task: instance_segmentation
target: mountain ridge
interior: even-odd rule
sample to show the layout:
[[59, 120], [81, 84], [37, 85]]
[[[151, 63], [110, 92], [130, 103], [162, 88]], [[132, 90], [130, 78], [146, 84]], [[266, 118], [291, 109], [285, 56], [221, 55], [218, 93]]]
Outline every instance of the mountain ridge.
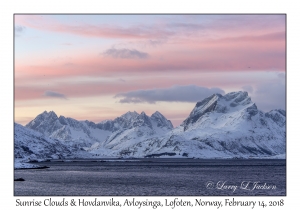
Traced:
[[214, 94], [196, 103], [194, 108], [183, 122], [178, 127], [174, 128], [170, 120], [166, 119], [160, 112], [156, 111], [149, 117], [144, 111], [139, 114], [135, 111], [126, 113], [112, 120], [107, 120], [97, 123], [92, 122], [87, 120], [83, 121], [78, 121], [74, 119], [62, 116], [58, 116], [52, 111], [42, 113], [25, 126], [35, 130], [51, 138], [58, 139], [70, 147], [84, 149], [89, 155], [119, 157], [138, 157], [161, 156], [161, 154], [172, 154], [179, 157], [218, 158], [227, 158], [238, 157], [242, 158], [257, 157], [261, 158], [285, 154], [286, 136], [286, 111], [278, 108], [265, 113], [260, 111], [245, 91], [238, 91], [225, 94]]

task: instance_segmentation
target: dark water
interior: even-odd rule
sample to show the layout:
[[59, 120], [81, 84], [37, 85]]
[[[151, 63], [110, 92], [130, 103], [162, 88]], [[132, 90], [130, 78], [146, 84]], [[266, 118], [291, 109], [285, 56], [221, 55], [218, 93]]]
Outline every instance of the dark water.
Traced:
[[37, 163], [42, 166], [48, 166], [51, 168], [43, 169], [37, 169], [15, 170], [15, 178], [25, 178], [24, 182], [14, 182], [14, 195], [17, 196], [75, 196], [79, 195], [100, 196], [184, 196], [212, 195], [214, 196], [223, 195], [241, 195], [245, 196], [260, 195], [286, 195], [286, 160], [209, 160], [187, 159], [135, 159], [127, 161], [108, 161], [104, 162], [99, 160], [78, 160], [71, 162], [54, 161], [50, 162]]

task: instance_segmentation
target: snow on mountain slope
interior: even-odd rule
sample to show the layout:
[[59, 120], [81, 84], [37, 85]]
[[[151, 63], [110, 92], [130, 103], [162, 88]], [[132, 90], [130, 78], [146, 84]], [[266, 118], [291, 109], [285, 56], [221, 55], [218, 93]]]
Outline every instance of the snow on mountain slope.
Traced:
[[24, 162], [36, 160], [55, 159], [68, 157], [72, 157], [73, 153], [71, 149], [67, 146], [63, 144], [58, 140], [52, 139], [47, 137], [40, 133], [24, 127], [16, 123], [14, 125], [14, 155], [17, 162]]
[[[143, 111], [141, 114], [132, 116], [127, 119], [130, 119], [127, 124], [119, 127], [120, 129], [111, 134], [109, 138], [95, 149], [90, 152], [103, 155], [103, 148], [106, 148], [105, 152], [109, 151], [109, 156], [126, 156], [128, 155], [142, 157], [144, 156], [144, 152], [141, 150], [134, 149], [134, 151], [130, 150], [136, 146], [141, 148], [144, 141], [150, 138], [157, 138], [172, 130], [173, 126], [171, 122], [164, 117], [160, 112], [156, 112], [149, 117]], [[125, 116], [123, 115], [121, 118]]]
[[104, 141], [111, 133], [109, 130], [105, 130], [99, 129], [95, 126], [95, 124], [88, 121], [81, 122], [71, 118], [66, 118], [63, 116], [58, 117], [53, 111], [47, 112], [46, 111], [39, 115], [33, 120], [26, 125], [26, 127], [32, 129], [41, 133], [49, 137], [61, 140], [73, 147], [75, 146], [79, 148], [84, 147], [89, 147], [95, 143]]

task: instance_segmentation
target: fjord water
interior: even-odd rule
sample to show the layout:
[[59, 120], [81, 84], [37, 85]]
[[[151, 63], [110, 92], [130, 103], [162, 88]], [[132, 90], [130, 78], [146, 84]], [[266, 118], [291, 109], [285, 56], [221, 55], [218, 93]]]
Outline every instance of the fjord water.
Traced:
[[259, 160], [255, 159], [245, 160], [212, 160], [164, 158], [150, 158], [146, 159], [108, 159], [76, 160], [65, 160], [37, 163], [42, 166], [47, 166], [50, 168], [42, 169], [31, 169], [15, 170], [14, 174], [15, 178], [25, 178], [24, 182], [14, 182], [14, 196], [21, 196], [103, 196], [198, 196], [213, 195], [211, 196], [226, 195], [243, 196], [266, 195], [286, 195], [286, 160]]

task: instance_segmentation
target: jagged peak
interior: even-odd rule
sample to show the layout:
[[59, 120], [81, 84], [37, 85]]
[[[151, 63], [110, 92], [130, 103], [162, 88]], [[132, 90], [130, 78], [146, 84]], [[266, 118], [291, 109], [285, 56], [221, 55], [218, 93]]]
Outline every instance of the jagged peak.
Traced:
[[166, 127], [170, 129], [174, 128], [173, 127], [173, 125], [171, 121], [169, 120], [163, 115], [158, 111], [157, 111], [153, 113], [150, 118], [154, 121], [156, 121], [158, 127]]
[[246, 91], [234, 91], [230, 92], [224, 95], [224, 96], [229, 95], [241, 95], [245, 94], [248, 95], [248, 92]]
[[204, 114], [212, 112], [225, 113], [227, 112], [240, 110], [246, 108], [250, 110], [254, 113], [252, 110], [257, 110], [257, 109], [256, 105], [252, 102], [250, 97], [248, 96], [248, 92], [244, 91], [235, 91], [237, 92], [232, 92], [228, 93], [223, 96], [220, 94], [214, 94], [196, 103], [196, 105], [192, 111], [187, 119], [183, 121], [182, 126], [184, 126], [185, 130], [187, 129], [189, 125], [194, 123], [200, 119]]
[[35, 119], [33, 120], [38, 120], [42, 119], [44, 120], [50, 118], [58, 118], [55, 112], [53, 111], [48, 111], [50, 112], [45, 111], [41, 113], [42, 114], [37, 115]]
[[151, 117], [154, 116], [164, 117], [159, 111], [155, 111], [151, 116]]
[[132, 111], [128, 111], [128, 112], [122, 115], [121, 114], [121, 118], [125, 118], [127, 120], [135, 118], [139, 115], [136, 111], [130, 112]]
[[144, 118], [148, 119], [149, 117], [143, 110], [140, 115], [137, 116], [137, 119], [146, 119]]
[[57, 117], [56, 113], [53, 111], [49, 111], [48, 113], [45, 109], [45, 111], [38, 115], [37, 117], [40, 116], [45, 116], [49, 117], [52, 116]]
[[284, 116], [285, 118], [286, 116], [286, 110], [280, 109], [276, 109], [272, 110], [266, 113], [272, 114], [271, 113], [277, 112]]
[[48, 114], [50, 116], [58, 117], [57, 116], [57, 114], [53, 111], [49, 111]]
[[36, 117], [41, 117], [41, 116], [45, 117], [49, 115], [49, 114], [45, 109], [45, 111], [37, 115]]
[[217, 100], [221, 97], [223, 97], [219, 94], [214, 94], [210, 96], [197, 103], [196, 105], [186, 120], [185, 119], [181, 125], [184, 126], [184, 130], [186, 130], [188, 128], [189, 124], [192, 124], [196, 122], [199, 118], [205, 114], [205, 113], [214, 111], [215, 108], [217, 104]]
[[286, 118], [286, 111], [282, 109], [275, 109], [270, 111], [265, 113], [266, 116], [271, 116], [278, 115], [278, 114], [285, 118]]
[[255, 103], [252, 104], [252, 105], [247, 108], [247, 110], [250, 109], [257, 109], [257, 107]]
[[59, 116], [59, 118], [58, 119], [61, 124], [65, 125], [68, 123], [66, 121], [68, 120], [63, 116]]
[[266, 117], [270, 118], [276, 123], [280, 126], [285, 126], [286, 124], [286, 114], [285, 110], [279, 109], [274, 109], [276, 110], [272, 110], [266, 113], [265, 114]]
[[231, 92], [224, 95], [223, 97], [227, 100], [239, 99], [242, 100], [248, 97], [249, 97], [248, 94], [248, 92], [246, 91], [238, 91], [234, 92]]
[[[108, 122], [112, 122], [112, 120], [111, 120], [105, 119], [107, 120], [104, 120], [96, 124], [104, 124]], [[90, 121], [89, 120], [89, 122], [90, 122]]]
[[212, 95], [214, 96], [218, 96], [219, 98], [223, 97], [220, 93], [216, 93]]

